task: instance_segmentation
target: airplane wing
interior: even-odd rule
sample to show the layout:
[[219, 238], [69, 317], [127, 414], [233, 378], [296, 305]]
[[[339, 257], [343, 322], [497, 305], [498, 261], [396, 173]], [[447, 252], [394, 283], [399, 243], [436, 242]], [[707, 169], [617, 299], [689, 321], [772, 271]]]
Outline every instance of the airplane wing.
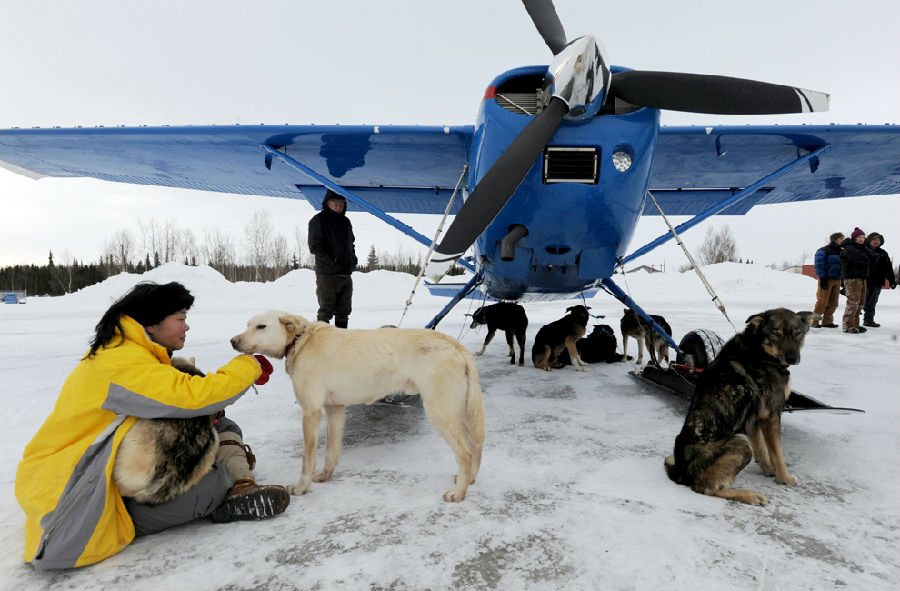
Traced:
[[[89, 177], [123, 183], [185, 188], [230, 193], [307, 199], [318, 210], [326, 189], [301, 173], [270, 157], [269, 166], [261, 145], [273, 146], [301, 164], [345, 187], [384, 211], [395, 213], [443, 213], [467, 161], [473, 130], [473, 126], [257, 126], [113, 127], [0, 130], [0, 166], [33, 177]], [[457, 211], [463, 200], [454, 200]]]
[[[831, 146], [818, 159], [785, 174], [751, 196], [720, 213], [744, 215], [753, 205], [868, 195], [900, 194], [900, 128], [896, 125], [873, 126], [855, 125], [833, 126], [801, 125], [794, 126], [662, 127], [649, 188], [666, 215], [695, 215], [798, 158], [822, 146]], [[648, 198], [643, 215], [659, 215], [656, 208]]]

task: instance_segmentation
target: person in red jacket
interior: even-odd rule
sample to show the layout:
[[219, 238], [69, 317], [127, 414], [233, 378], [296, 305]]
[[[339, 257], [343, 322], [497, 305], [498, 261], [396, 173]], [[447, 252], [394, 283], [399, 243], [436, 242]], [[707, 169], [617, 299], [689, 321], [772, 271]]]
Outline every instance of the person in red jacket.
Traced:
[[214, 415], [241, 397], [254, 382], [264, 383], [272, 366], [248, 355], [239, 355], [217, 371], [201, 377], [183, 373], [171, 365], [170, 355], [184, 346], [187, 331], [186, 314], [194, 298], [179, 282], [165, 284], [141, 283], [112, 305], [97, 324], [91, 348], [65, 382], [52, 412], [26, 447], [16, 475], [15, 494], [26, 515], [25, 534], [25, 560], [39, 570], [67, 568], [93, 564], [118, 552], [136, 536], [208, 516], [219, 522], [266, 518], [285, 511], [290, 497], [282, 486], [257, 486], [249, 469], [248, 454], [239, 429], [231, 420], [220, 420], [218, 437], [221, 445], [214, 466], [194, 485], [168, 501], [155, 505], [140, 503], [122, 496], [112, 477], [118, 448], [138, 419], [175, 419]]

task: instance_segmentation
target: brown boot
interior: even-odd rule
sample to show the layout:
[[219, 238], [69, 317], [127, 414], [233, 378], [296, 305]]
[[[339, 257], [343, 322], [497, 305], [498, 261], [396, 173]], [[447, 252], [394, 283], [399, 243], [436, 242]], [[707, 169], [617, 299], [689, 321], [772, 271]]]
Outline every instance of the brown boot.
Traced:
[[225, 523], [243, 520], [260, 520], [269, 518], [284, 512], [290, 501], [290, 495], [283, 486], [275, 485], [258, 485], [252, 477], [246, 477], [236, 480], [222, 503], [210, 516], [212, 521], [216, 523]]

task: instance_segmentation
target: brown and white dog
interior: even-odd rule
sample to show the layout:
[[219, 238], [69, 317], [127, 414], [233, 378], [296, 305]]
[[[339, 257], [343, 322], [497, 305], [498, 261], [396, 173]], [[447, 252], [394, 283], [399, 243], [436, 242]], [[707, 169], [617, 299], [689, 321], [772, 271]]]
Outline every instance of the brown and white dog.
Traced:
[[583, 371], [589, 364], [582, 361], [576, 347], [576, 342], [584, 336], [589, 316], [586, 305], [576, 305], [568, 308], [564, 317], [541, 327], [535, 337], [532, 352], [532, 358], [534, 367], [548, 371], [554, 368], [560, 368], [566, 365], [559, 360], [560, 353], [564, 350], [568, 351], [570, 362], [577, 371]]
[[[232, 338], [230, 343], [237, 351], [285, 359], [285, 368], [292, 381], [294, 393], [303, 413], [302, 423], [304, 450], [300, 481], [287, 487], [290, 494], [301, 495], [307, 492], [312, 481], [323, 482], [333, 474], [340, 455], [344, 422], [344, 406], [352, 404], [369, 404], [389, 394], [403, 392], [421, 395], [424, 409], [431, 423], [454, 451], [458, 468], [454, 487], [442, 495], [445, 501], [462, 501], [479, 470], [485, 433], [484, 407], [477, 369], [472, 355], [451, 337], [429, 329], [380, 328], [371, 330], [343, 329], [284, 312], [270, 311], [251, 317], [243, 333]], [[315, 473], [317, 435], [324, 409], [327, 425], [324, 469]]]

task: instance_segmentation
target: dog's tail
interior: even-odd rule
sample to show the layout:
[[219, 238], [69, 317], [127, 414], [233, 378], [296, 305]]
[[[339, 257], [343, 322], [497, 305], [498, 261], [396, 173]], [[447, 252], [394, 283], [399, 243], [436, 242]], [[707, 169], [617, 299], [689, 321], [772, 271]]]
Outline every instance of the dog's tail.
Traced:
[[471, 479], [473, 482], [480, 468], [481, 458], [486, 429], [483, 397], [478, 373], [474, 358], [470, 354], [466, 354], [466, 361], [467, 387], [465, 405], [464, 436], [466, 443], [472, 454], [472, 470]]

